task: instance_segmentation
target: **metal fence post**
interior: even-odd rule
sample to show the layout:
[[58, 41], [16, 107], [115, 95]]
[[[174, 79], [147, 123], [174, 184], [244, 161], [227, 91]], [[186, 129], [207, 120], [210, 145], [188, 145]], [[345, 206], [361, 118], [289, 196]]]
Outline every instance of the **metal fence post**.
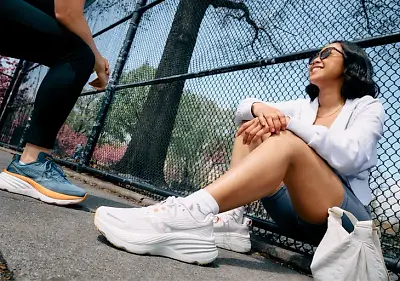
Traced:
[[105, 92], [105, 96], [104, 97], [94, 125], [93, 126], [91, 133], [88, 139], [80, 162], [80, 166], [84, 165], [88, 165], [92, 157], [95, 147], [97, 143], [102, 130], [105, 124], [106, 117], [113, 99], [115, 92], [115, 88], [120, 78], [122, 72], [124, 68], [128, 55], [139, 24], [141, 19], [144, 12], [142, 7], [146, 5], [147, 0], [138, 0], [130, 21], [128, 30], [124, 41], [119, 53], [116, 65], [114, 70], [112, 74]]
[[[4, 95], [3, 101], [0, 105], [0, 131], [2, 127], [3, 127], [7, 109], [8, 105], [12, 103], [13, 98], [17, 93], [17, 91], [22, 80], [22, 75], [19, 74], [23, 73], [23, 71], [24, 61], [20, 60], [17, 65], [13, 75], [10, 81], [10, 83]], [[26, 67], [27, 63], [25, 63]]]

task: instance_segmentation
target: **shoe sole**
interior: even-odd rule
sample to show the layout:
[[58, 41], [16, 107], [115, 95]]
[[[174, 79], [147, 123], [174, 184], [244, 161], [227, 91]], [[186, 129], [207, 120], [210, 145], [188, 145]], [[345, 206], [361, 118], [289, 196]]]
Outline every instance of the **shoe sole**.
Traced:
[[42, 186], [31, 179], [17, 174], [12, 173], [8, 171], [4, 170], [0, 175], [0, 190], [4, 190], [9, 192], [26, 196], [31, 197], [37, 199], [46, 203], [58, 205], [70, 205], [77, 204], [85, 200], [87, 196], [87, 194], [83, 197], [66, 195], [52, 191]]
[[204, 241], [204, 239], [200, 239], [194, 235], [173, 233], [154, 235], [146, 235], [134, 234], [123, 230], [106, 223], [99, 216], [97, 211], [96, 211], [94, 223], [99, 232], [115, 247], [134, 254], [143, 255], [161, 256], [170, 258], [187, 263], [201, 265], [211, 264], [218, 257], [218, 250], [216, 247], [213, 239], [209, 241]]
[[248, 235], [244, 235], [232, 232], [224, 233], [215, 233], [214, 231], [215, 238], [215, 242], [217, 247], [233, 251], [240, 253], [246, 253], [250, 251], [251, 249], [251, 245], [250, 236]]

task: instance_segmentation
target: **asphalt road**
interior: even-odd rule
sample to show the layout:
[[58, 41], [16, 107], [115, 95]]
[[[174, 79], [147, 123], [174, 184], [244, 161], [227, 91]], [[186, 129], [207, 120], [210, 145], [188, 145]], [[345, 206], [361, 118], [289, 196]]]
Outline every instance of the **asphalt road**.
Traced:
[[[11, 273], [16, 280], [50, 280], [54, 281], [75, 280], [155, 280], [159, 281], [200, 280], [244, 280], [248, 281], [253, 280], [283, 280], [287, 281], [312, 280], [308, 277], [255, 254], [247, 255], [221, 250], [218, 258], [212, 265], [206, 266], [190, 265], [166, 258], [134, 255], [117, 249], [109, 245], [96, 229], [93, 224], [94, 210], [101, 205], [118, 206], [123, 207], [134, 206], [133, 202], [128, 201], [113, 194], [79, 183], [87, 189], [90, 195], [85, 202], [75, 208], [59, 207], [45, 204], [33, 199], [0, 191], [0, 280], [10, 280]], [[11, 155], [0, 150], [0, 168], [3, 169], [11, 159]], [[8, 270], [4, 267], [8, 263]]]

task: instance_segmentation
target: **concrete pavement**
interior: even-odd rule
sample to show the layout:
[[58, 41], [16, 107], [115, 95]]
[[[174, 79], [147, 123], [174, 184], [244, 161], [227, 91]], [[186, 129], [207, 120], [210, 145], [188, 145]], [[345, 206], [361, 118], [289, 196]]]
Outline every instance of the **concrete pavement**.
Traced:
[[[121, 198], [114, 194], [79, 183], [87, 189], [90, 194], [86, 201], [74, 208], [59, 207], [45, 204], [33, 199], [0, 191], [0, 250], [16, 280], [51, 280], [55, 281], [76, 280], [187, 280], [195, 281], [200, 280], [271, 280], [299, 281], [313, 279], [260, 256], [255, 253], [251, 255], [245, 255], [219, 249], [220, 255], [212, 265], [206, 266], [190, 265], [166, 258], [134, 255], [117, 249], [109, 245], [96, 229], [93, 223], [93, 213], [96, 208], [102, 205], [125, 207], [134, 206], [133, 202]], [[11, 159], [11, 155], [0, 150], [0, 168], [4, 168]], [[2, 264], [0, 260], [0, 281], [2, 277]]]

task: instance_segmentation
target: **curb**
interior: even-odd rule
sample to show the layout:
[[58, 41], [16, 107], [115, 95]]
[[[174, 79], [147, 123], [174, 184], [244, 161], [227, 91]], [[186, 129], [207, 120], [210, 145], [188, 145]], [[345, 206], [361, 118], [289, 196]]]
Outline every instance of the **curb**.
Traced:
[[79, 173], [67, 167], [63, 166], [63, 169], [67, 176], [68, 176], [94, 187], [107, 190], [118, 195], [125, 197], [132, 200], [136, 203], [141, 206], [145, 206], [152, 205], [159, 202], [148, 197], [133, 191], [113, 184], [108, 182], [105, 182], [99, 179], [89, 175], [83, 173]]
[[275, 260], [281, 263], [286, 266], [294, 269], [304, 274], [311, 276], [311, 271], [310, 267], [312, 259], [312, 257], [277, 246], [269, 243], [265, 238], [255, 235], [251, 235], [251, 240], [252, 250], [259, 253], [264, 256], [270, 259]]

